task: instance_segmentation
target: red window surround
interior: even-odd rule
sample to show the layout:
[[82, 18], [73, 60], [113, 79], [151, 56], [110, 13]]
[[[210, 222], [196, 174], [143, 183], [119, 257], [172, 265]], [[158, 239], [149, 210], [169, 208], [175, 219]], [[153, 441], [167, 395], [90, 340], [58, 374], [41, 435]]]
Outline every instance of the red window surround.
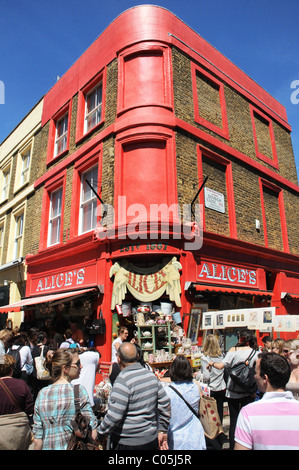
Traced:
[[[229, 220], [230, 232], [230, 238], [237, 238], [237, 229], [235, 207], [234, 189], [233, 185], [232, 164], [230, 161], [217, 154], [199, 146], [198, 147], [198, 158], [199, 178], [199, 182], [203, 181], [203, 180], [206, 175], [203, 174], [202, 160], [204, 156], [213, 160], [225, 168], [226, 184], [227, 199]], [[203, 208], [205, 207], [204, 202], [204, 191], [202, 190], [199, 196], [199, 200]], [[203, 230], [205, 230], [205, 212], [203, 209]]]
[[[218, 80], [213, 76], [199, 66], [192, 62], [191, 64], [192, 82], [193, 95], [194, 109], [194, 117], [195, 121], [205, 127], [228, 140], [229, 140], [229, 134], [227, 117], [227, 113], [224, 89], [224, 84]], [[222, 121], [222, 129], [214, 124], [203, 118], [199, 114], [199, 108], [197, 88], [196, 77], [197, 72], [202, 75], [208, 78], [219, 90], [219, 96], [221, 109]]]
[[[77, 122], [76, 127], [76, 144], [83, 138], [89, 135], [97, 129], [104, 123], [105, 119], [105, 111], [106, 89], [106, 67], [98, 74], [80, 90], [79, 89], [78, 100]], [[101, 117], [100, 121], [92, 128], [86, 132], [84, 132], [84, 126], [86, 103], [86, 95], [102, 81], [102, 106]]]
[[173, 107], [172, 90], [171, 85], [172, 81], [171, 54], [170, 48], [160, 43], [150, 42], [143, 42], [143, 43], [135, 45], [122, 52], [119, 56], [118, 95], [117, 113], [119, 114], [130, 109], [142, 106], [160, 106], [172, 109]]
[[[46, 183], [44, 189], [42, 204], [41, 228], [40, 235], [40, 241], [39, 250], [43, 250], [49, 248], [47, 242], [48, 240], [49, 216], [51, 196], [52, 193], [61, 187], [62, 187], [62, 198], [61, 217], [60, 240], [61, 244], [63, 240], [63, 229], [64, 213], [65, 197], [66, 175], [66, 169], [54, 179], [54, 178]], [[56, 245], [52, 245], [57, 248], [57, 243]]]
[[[273, 167], [279, 169], [274, 133], [272, 121], [271, 119], [259, 110], [250, 104], [250, 110], [253, 129], [256, 156]], [[255, 115], [263, 119], [268, 124], [269, 130], [269, 134], [271, 143], [273, 159], [270, 158], [259, 151], [256, 130], [255, 121], [254, 119]]]
[[[72, 100], [71, 100], [63, 106], [50, 120], [49, 133], [48, 141], [47, 158], [46, 162], [48, 166], [52, 161], [66, 154], [69, 150], [70, 132], [71, 124], [71, 120]], [[68, 112], [68, 120], [67, 141], [66, 148], [60, 153], [54, 155], [55, 150], [55, 146], [56, 128], [58, 122], [63, 116], [67, 114]]]
[[269, 247], [268, 241], [267, 228], [265, 207], [263, 191], [266, 186], [267, 188], [278, 194], [278, 201], [280, 216], [282, 236], [284, 251], [289, 253], [289, 247], [287, 227], [285, 212], [284, 203], [283, 192], [281, 188], [261, 178], [259, 180], [260, 189], [261, 205], [263, 222], [265, 246]]
[[[174, 137], [173, 133], [162, 128], [154, 128], [149, 127], [137, 134], [131, 135], [127, 132], [116, 140], [115, 149], [115, 191], [114, 195], [115, 215], [115, 219], [119, 224], [126, 223], [134, 218], [134, 215], [130, 212], [130, 208], [139, 203], [143, 205], [147, 212], [148, 220], [150, 220], [151, 208], [155, 205], [165, 204], [169, 207], [177, 203], [176, 172], [175, 158]], [[126, 207], [127, 211], [123, 213], [124, 207], [118, 207], [119, 196], [126, 196]], [[176, 214], [173, 218], [178, 218]]]
[[[73, 189], [72, 193], [73, 195], [72, 200], [71, 213], [70, 238], [71, 239], [78, 236], [79, 218], [80, 203], [81, 187], [81, 175], [92, 167], [97, 164], [98, 166], [98, 188], [102, 187], [101, 186], [102, 170], [102, 143], [100, 147], [98, 147], [89, 152], [83, 156], [76, 162], [74, 167], [72, 187]], [[89, 231], [86, 235], [86, 233], [81, 235], [82, 237], [91, 235]], [[101, 193], [99, 195], [101, 198]]]

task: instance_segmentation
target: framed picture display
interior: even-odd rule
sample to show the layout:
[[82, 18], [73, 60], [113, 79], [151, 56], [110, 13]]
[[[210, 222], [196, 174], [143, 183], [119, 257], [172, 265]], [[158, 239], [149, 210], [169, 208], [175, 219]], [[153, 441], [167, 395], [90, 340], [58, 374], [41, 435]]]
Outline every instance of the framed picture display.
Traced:
[[288, 332], [292, 332], [296, 331], [296, 320], [295, 316], [291, 315], [278, 315], [276, 318], [275, 330], [277, 331]]
[[209, 305], [205, 304], [196, 304], [196, 307], [195, 305], [191, 308], [187, 334], [187, 337], [191, 339], [191, 344], [197, 344], [198, 334], [199, 328], [201, 324], [203, 316], [203, 313], [207, 311]]

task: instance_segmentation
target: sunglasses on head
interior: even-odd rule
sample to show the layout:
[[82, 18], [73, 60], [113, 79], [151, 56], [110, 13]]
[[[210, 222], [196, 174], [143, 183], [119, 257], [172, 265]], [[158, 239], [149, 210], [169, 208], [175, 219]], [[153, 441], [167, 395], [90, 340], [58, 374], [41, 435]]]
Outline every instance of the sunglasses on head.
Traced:
[[71, 368], [72, 366], [76, 366], [77, 368], [80, 367], [81, 363], [79, 359], [76, 363], [71, 364]]

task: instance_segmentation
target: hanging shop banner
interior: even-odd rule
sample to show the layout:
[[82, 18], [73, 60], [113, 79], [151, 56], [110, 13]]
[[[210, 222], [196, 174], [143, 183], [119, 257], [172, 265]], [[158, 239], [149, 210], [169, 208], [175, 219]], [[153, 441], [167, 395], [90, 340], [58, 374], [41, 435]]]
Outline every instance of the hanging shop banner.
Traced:
[[111, 305], [111, 309], [114, 310], [117, 305], [121, 305], [128, 290], [135, 298], [143, 302], [148, 302], [156, 300], [162, 296], [165, 292], [169, 297], [170, 301], [174, 301], [178, 307], [181, 307], [181, 301], [180, 297], [181, 291], [179, 271], [183, 268], [175, 256], [172, 260], [161, 269], [154, 273], [149, 274], [143, 273], [137, 274], [122, 266], [117, 262], [114, 263], [110, 270], [110, 277], [114, 276], [114, 281]]
[[241, 327], [256, 330], [256, 329], [264, 331], [275, 326], [277, 317], [275, 317], [275, 307], [265, 307], [267, 308], [245, 309], [237, 309], [224, 311], [204, 312], [202, 322], [202, 329], [219, 329], [237, 327]]

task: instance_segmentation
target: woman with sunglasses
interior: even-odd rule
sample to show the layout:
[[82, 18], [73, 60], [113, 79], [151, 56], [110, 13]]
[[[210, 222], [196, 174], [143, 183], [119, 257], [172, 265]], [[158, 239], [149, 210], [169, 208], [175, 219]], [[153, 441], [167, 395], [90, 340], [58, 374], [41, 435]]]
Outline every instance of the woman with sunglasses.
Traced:
[[[49, 369], [53, 383], [40, 391], [35, 402], [33, 431], [34, 435], [34, 450], [66, 450], [72, 431], [71, 421], [73, 420], [75, 415], [74, 390], [71, 381], [79, 377], [81, 366], [79, 356], [77, 350], [70, 348], [66, 349], [62, 348], [55, 351], [53, 355], [48, 358], [47, 367]], [[80, 402], [80, 406], [82, 414], [89, 418], [92, 431], [93, 438], [97, 438], [97, 420], [94, 415], [86, 389], [81, 384], [79, 388]]]

